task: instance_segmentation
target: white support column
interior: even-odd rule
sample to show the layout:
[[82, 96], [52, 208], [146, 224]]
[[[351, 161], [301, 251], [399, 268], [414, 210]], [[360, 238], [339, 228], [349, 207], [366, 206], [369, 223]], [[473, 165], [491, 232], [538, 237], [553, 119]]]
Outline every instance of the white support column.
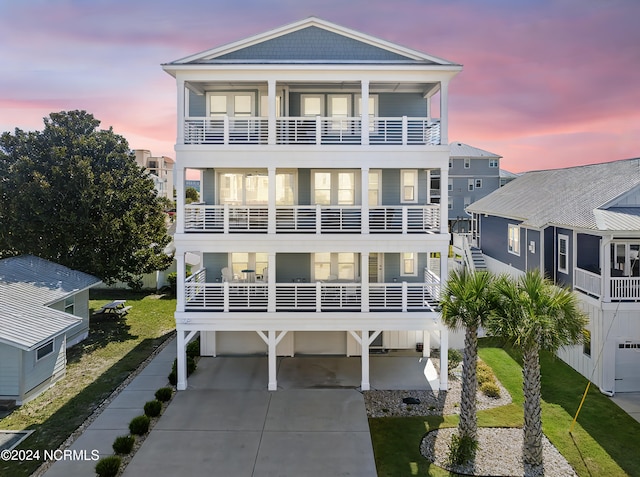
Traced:
[[431, 96], [427, 96], [426, 99], [426, 113], [428, 122], [430, 123], [432, 118], [431, 109], [432, 102], [431, 101]]
[[268, 167], [268, 234], [275, 234], [276, 232], [276, 167]]
[[268, 145], [276, 145], [276, 82], [273, 78], [268, 81]]
[[369, 234], [369, 199], [368, 195], [369, 189], [369, 168], [364, 166], [361, 170], [361, 234]]
[[448, 138], [448, 81], [442, 81], [440, 87], [440, 137], [440, 145], [446, 145], [449, 143]]
[[176, 165], [174, 170], [175, 174], [175, 179], [174, 183], [176, 188], [176, 233], [180, 234], [184, 233], [185, 223], [185, 168]]
[[176, 311], [181, 312], [185, 312], [185, 283], [186, 277], [185, 256], [185, 252], [176, 252], [175, 259], [176, 257], [176, 274], [177, 272], [176, 281]]
[[186, 95], [185, 82], [183, 79], [177, 78], [177, 133], [176, 144], [180, 145], [184, 144], [184, 135], [185, 113]]
[[441, 326], [440, 331], [440, 390], [446, 391], [448, 386], [448, 331], [445, 326]]
[[361, 145], [369, 145], [369, 100], [369, 80], [363, 79], [361, 82]]
[[610, 302], [611, 298], [611, 275], [610, 271], [612, 267], [611, 246], [611, 238], [607, 237], [602, 240], [601, 251], [602, 251], [601, 256], [600, 268], [601, 272], [601, 297], [604, 302]]
[[422, 356], [427, 358], [430, 357], [430, 350], [431, 332], [428, 330], [423, 330], [423, 351]]
[[426, 176], [426, 201], [427, 203], [431, 203], [431, 179], [430, 181], [431, 171], [428, 169], [425, 170]]
[[448, 164], [447, 167], [440, 169], [440, 234], [448, 234], [448, 174], [449, 176]]
[[276, 374], [277, 368], [277, 360], [276, 349], [277, 343], [276, 338], [276, 331], [272, 330], [268, 332], [268, 372], [269, 376], [268, 385], [268, 390], [273, 391], [277, 390], [277, 378]]
[[181, 330], [177, 330], [177, 390], [185, 390], [187, 387], [186, 360], [186, 348], [185, 331]]
[[369, 356], [369, 347], [370, 343], [369, 336], [369, 330], [362, 330], [361, 335], [361, 364], [362, 368], [361, 385], [361, 390], [366, 391], [370, 390], [370, 380], [369, 373], [370, 375]]
[[369, 312], [369, 252], [364, 252], [360, 254], [361, 263], [360, 264], [361, 292], [361, 312]]
[[448, 255], [449, 251], [448, 247], [441, 249], [440, 254], [440, 295], [446, 284], [448, 277], [449, 273], [448, 266]]
[[268, 252], [267, 263], [268, 264], [267, 271], [267, 289], [268, 297], [267, 312], [276, 312], [276, 254], [272, 252]]

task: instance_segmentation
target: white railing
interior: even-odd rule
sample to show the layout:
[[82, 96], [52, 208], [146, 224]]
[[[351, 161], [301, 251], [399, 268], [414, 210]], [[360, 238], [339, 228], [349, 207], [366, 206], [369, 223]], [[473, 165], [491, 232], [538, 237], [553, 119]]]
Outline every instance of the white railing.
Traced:
[[599, 298], [601, 295], [601, 275], [579, 268], [576, 268], [574, 274], [574, 288], [575, 288], [595, 297]]
[[624, 300], [635, 301], [640, 300], [640, 277], [612, 277], [610, 280], [610, 295], [612, 300], [617, 301], [626, 301]]
[[[362, 229], [362, 206], [353, 206], [310, 205], [308, 206], [276, 206], [276, 233], [334, 233], [339, 232], [360, 233]], [[223, 233], [244, 232], [268, 232], [268, 206], [243, 206], [190, 204], [185, 206], [185, 232], [219, 232]], [[397, 233], [440, 233], [440, 209], [438, 204], [433, 205], [399, 206], [383, 206], [369, 208], [369, 231], [376, 233], [380, 232]]]
[[[332, 144], [362, 144], [361, 117], [318, 117], [276, 117], [276, 143], [286, 145], [311, 144], [317, 145]], [[268, 117], [236, 117], [224, 116], [211, 118], [199, 117], [187, 117], [184, 121], [184, 144], [268, 144]], [[436, 119], [404, 117], [376, 117], [369, 120], [369, 143], [375, 145], [440, 145], [440, 122]]]
[[440, 301], [441, 291], [441, 282], [439, 274], [440, 272], [440, 259], [433, 259], [437, 264], [437, 270], [431, 270], [427, 268], [424, 269], [424, 280], [426, 288], [429, 294], [433, 301], [437, 303]]
[[[364, 304], [362, 300], [362, 285], [358, 283], [315, 282], [317, 283], [276, 283], [275, 288], [275, 311], [361, 311]], [[268, 310], [268, 285], [264, 283], [199, 283], [192, 281], [185, 281], [185, 306], [187, 310], [231, 311], [250, 311], [263, 312]], [[426, 311], [433, 310], [440, 292], [440, 283], [378, 283], [369, 285], [369, 310], [374, 311]]]
[[190, 204], [185, 207], [185, 231], [190, 232], [199, 232], [203, 231], [212, 232], [221, 232], [225, 233], [234, 232], [267, 232], [268, 212], [267, 207], [261, 206], [242, 206], [220, 205], [198, 205]]
[[267, 144], [268, 138], [268, 118], [262, 117], [235, 117], [223, 116], [225, 117], [208, 118], [186, 117], [184, 125], [184, 144]]

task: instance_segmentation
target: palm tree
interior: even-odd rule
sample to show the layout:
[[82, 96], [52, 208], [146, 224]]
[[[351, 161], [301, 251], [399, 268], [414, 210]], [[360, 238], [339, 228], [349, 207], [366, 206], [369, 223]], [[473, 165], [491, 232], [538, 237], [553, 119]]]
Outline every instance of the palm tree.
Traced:
[[477, 379], [476, 374], [478, 339], [478, 329], [485, 324], [493, 309], [492, 291], [493, 275], [486, 271], [470, 272], [453, 272], [449, 278], [441, 301], [442, 315], [442, 322], [451, 329], [465, 328], [465, 334], [463, 360], [462, 387], [460, 410], [460, 419], [458, 429], [460, 438], [468, 437], [476, 442], [477, 425], [476, 408]]
[[513, 346], [519, 348], [523, 355], [524, 429], [524, 458], [526, 463], [533, 465], [542, 465], [541, 383], [539, 355], [540, 349], [555, 352], [561, 347], [579, 343], [582, 339], [586, 319], [579, 309], [577, 299], [572, 291], [556, 286], [538, 270], [528, 272], [516, 280], [504, 276], [495, 282], [497, 298], [496, 309], [486, 327], [490, 335], [501, 337]]

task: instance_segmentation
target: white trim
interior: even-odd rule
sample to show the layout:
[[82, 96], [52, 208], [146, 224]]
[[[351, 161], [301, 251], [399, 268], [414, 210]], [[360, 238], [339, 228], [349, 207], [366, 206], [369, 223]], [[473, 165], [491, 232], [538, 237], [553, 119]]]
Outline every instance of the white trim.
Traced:
[[[414, 252], [400, 252], [400, 277], [416, 277], [418, 274], [418, 254]], [[404, 268], [405, 260], [411, 260], [413, 263], [413, 272], [409, 273], [406, 273]], [[406, 254], [411, 254], [413, 257], [405, 259], [404, 255]]]
[[[562, 273], [567, 274], [569, 270], [569, 239], [568, 235], [562, 234], [558, 234], [557, 238], [558, 242], [557, 249], [557, 270]], [[564, 254], [561, 251], [561, 246], [560, 248], [561, 241], [565, 241], [565, 249]], [[565, 266], [561, 268], [561, 257], [563, 254], [565, 258]]]
[[[46, 358], [54, 353], [55, 349], [55, 343], [53, 338], [48, 341], [42, 345], [35, 349], [35, 359], [36, 363]], [[39, 352], [44, 348], [50, 346], [51, 346], [51, 350], [49, 351], [45, 354], [41, 356], [39, 356]]]
[[[515, 255], [520, 256], [520, 244], [521, 240], [520, 238], [521, 232], [520, 234], [521, 226], [514, 224], [508, 224], [508, 252]], [[517, 237], [514, 237], [513, 244], [512, 243], [512, 237], [511, 230], [517, 230]], [[513, 246], [516, 245], [517, 247]]]
[[[418, 169], [400, 169], [400, 204], [413, 203], [418, 203]], [[406, 184], [404, 181], [405, 174], [406, 172], [414, 174], [414, 179], [412, 184]], [[405, 199], [405, 187], [412, 187], [413, 191], [413, 199]]]

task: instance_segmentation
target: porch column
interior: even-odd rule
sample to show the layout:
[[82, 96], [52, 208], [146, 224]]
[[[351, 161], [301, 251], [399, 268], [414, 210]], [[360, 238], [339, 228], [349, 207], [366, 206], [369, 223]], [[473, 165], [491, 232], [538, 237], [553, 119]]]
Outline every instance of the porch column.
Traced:
[[180, 145], [184, 144], [184, 132], [185, 114], [186, 94], [185, 83], [184, 79], [178, 78], [176, 79], [177, 86], [177, 133], [176, 144]]
[[602, 239], [602, 248], [600, 268], [601, 296], [603, 302], [611, 302], [611, 271], [612, 267], [611, 246], [611, 238]]
[[276, 312], [276, 254], [269, 251], [267, 259], [267, 294], [268, 298], [267, 309], [268, 312]]
[[176, 233], [180, 234], [184, 233], [185, 223], [185, 168], [176, 166], [175, 169], [175, 179], [174, 183], [176, 188]]
[[176, 252], [175, 259], [176, 257], [176, 274], [177, 272], [176, 281], [176, 301], [177, 299], [176, 307], [176, 311], [181, 312], [185, 312], [185, 283], [186, 277], [185, 256], [185, 252]]
[[440, 145], [446, 145], [449, 143], [448, 138], [448, 81], [443, 81], [440, 85]]
[[446, 168], [441, 168], [440, 171], [440, 234], [447, 234], [448, 232], [448, 164]]
[[449, 272], [448, 267], [448, 257], [449, 251], [448, 247], [441, 249], [440, 254], [440, 288], [437, 292], [437, 298], [439, 299], [448, 279]]
[[369, 336], [369, 330], [362, 330], [361, 335], [361, 368], [362, 366], [361, 375], [361, 390], [366, 391], [370, 390], [370, 380], [369, 373], [370, 375], [369, 356], [369, 347], [370, 343]]
[[363, 79], [361, 82], [361, 145], [369, 145], [369, 100], [369, 80]]
[[268, 170], [268, 234], [276, 234], [276, 167], [269, 167]]
[[369, 185], [369, 168], [363, 167], [361, 170], [361, 234], [369, 234], [369, 199], [368, 195]]
[[426, 175], [426, 202], [427, 204], [431, 203], [431, 186], [430, 177], [431, 173], [429, 169], [425, 169]]
[[268, 81], [268, 145], [276, 145], [276, 82], [273, 78]]
[[361, 312], [369, 312], [369, 266], [368, 268], [369, 260], [369, 252], [364, 252], [360, 254], [361, 260], [360, 267], [361, 289]]
[[441, 325], [440, 332], [440, 390], [446, 391], [448, 386], [448, 329], [443, 325]]
[[185, 390], [187, 387], [186, 360], [186, 348], [185, 331], [181, 330], [177, 330], [177, 390]]
[[277, 369], [276, 354], [277, 338], [275, 329], [268, 332], [268, 365], [269, 373], [268, 390], [273, 391], [277, 390], [277, 380], [276, 373]]
[[423, 330], [423, 351], [422, 356], [427, 358], [430, 357], [430, 348], [431, 332], [427, 330]]

